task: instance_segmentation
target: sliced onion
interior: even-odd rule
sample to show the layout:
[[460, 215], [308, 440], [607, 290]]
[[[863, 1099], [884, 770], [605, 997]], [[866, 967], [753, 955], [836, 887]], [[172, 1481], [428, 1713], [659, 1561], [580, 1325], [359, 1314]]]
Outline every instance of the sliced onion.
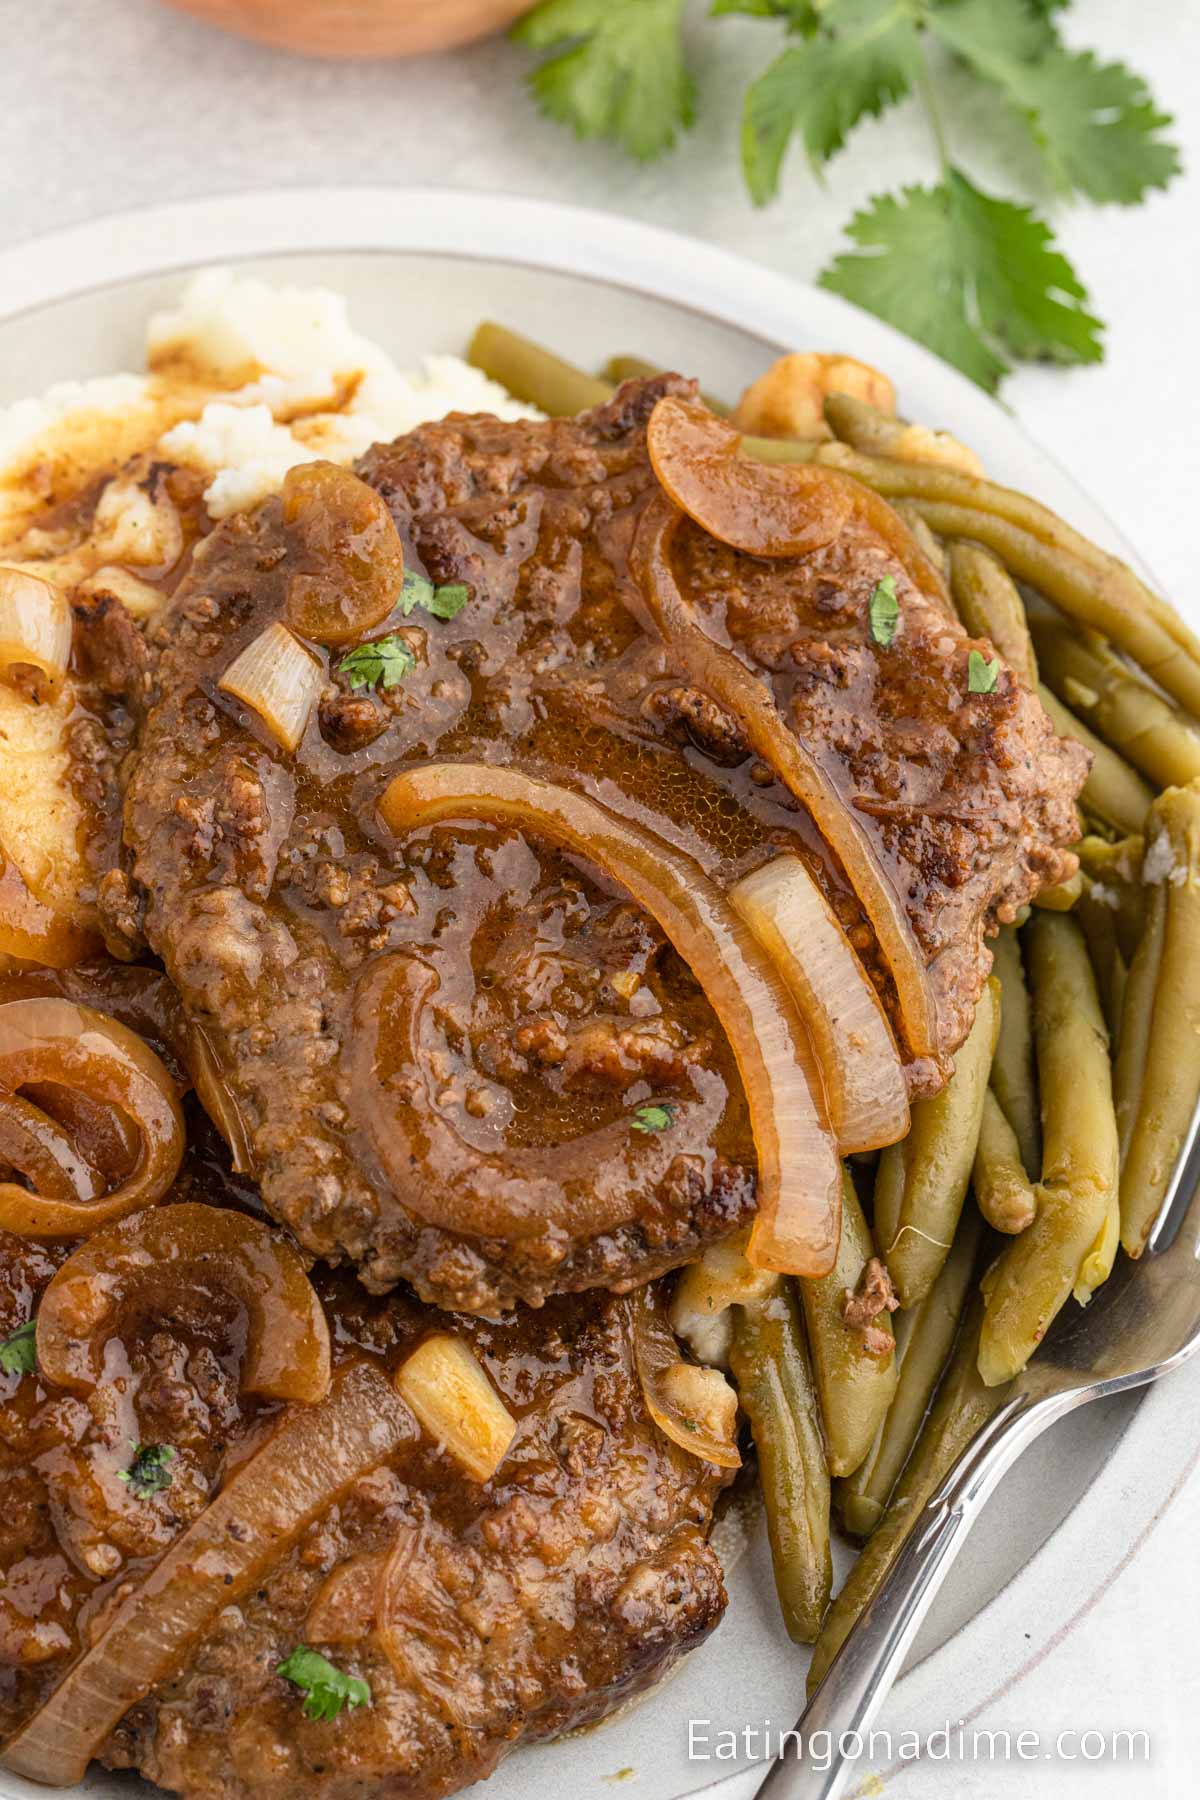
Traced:
[[39, 1194], [53, 1200], [87, 1201], [95, 1198], [104, 1188], [99, 1172], [82, 1156], [61, 1124], [23, 1095], [0, 1093], [0, 1164], [6, 1164], [19, 1171]]
[[8, 955], [51, 968], [68, 968], [85, 959], [100, 946], [99, 936], [81, 925], [65, 913], [44, 903], [31, 891], [17, 866], [0, 845], [0, 955]]
[[93, 1235], [64, 1262], [45, 1290], [37, 1315], [38, 1364], [45, 1378], [58, 1386], [86, 1393], [102, 1379], [105, 1343], [120, 1332], [122, 1313], [142, 1289], [175, 1294], [190, 1286], [230, 1293], [245, 1306], [248, 1324], [242, 1375], [243, 1390], [273, 1398], [313, 1403], [324, 1398], [330, 1382], [330, 1339], [324, 1311], [295, 1250], [276, 1230], [247, 1215], [187, 1201], [141, 1214]]
[[102, 1200], [74, 1202], [33, 1194], [14, 1183], [0, 1183], [0, 1226], [21, 1235], [42, 1238], [84, 1237], [156, 1202], [170, 1190], [182, 1158], [186, 1134], [174, 1084], [167, 1068], [143, 1040], [109, 1017], [61, 998], [30, 998], [0, 1004], [0, 1092], [12, 1094], [29, 1084], [52, 1083], [82, 1091], [88, 1098], [123, 1111], [136, 1122], [140, 1138], [137, 1164], [128, 1178]]
[[282, 516], [289, 535], [286, 619], [302, 636], [327, 645], [353, 642], [390, 615], [400, 595], [404, 573], [403, 549], [388, 507], [380, 493], [347, 468], [323, 460], [299, 464], [288, 472], [282, 487]]
[[340, 1499], [352, 1484], [416, 1437], [415, 1421], [383, 1372], [364, 1360], [340, 1369], [324, 1402], [288, 1412], [270, 1440], [231, 1476], [215, 1499], [135, 1590], [116, 1606], [100, 1639], [78, 1661], [42, 1707], [8, 1743], [0, 1761], [10, 1771], [55, 1787], [81, 1782], [87, 1766], [121, 1718], [180, 1667], [194, 1644], [208, 1634], [221, 1611], [258, 1586], [312, 1523]]
[[[729, 1041], [741, 1075], [758, 1156], [759, 1206], [751, 1242], [751, 1257], [762, 1266], [813, 1276], [829, 1273], [836, 1254], [840, 1224], [840, 1168], [802, 1022], [773, 964], [722, 896], [690, 857], [584, 796], [512, 770], [476, 764], [441, 764], [409, 769], [393, 778], [379, 804], [387, 827], [399, 833], [449, 818], [476, 818], [516, 823], [595, 863], [653, 917], [700, 984]], [[400, 1140], [404, 1120], [391, 1110], [375, 1121], [372, 1135], [381, 1160], [393, 1169], [407, 1204], [419, 1205], [419, 1184], [412, 1180], [414, 1157]]]
[[675, 1334], [659, 1310], [653, 1289], [645, 1288], [632, 1299], [634, 1361], [647, 1410], [663, 1433], [685, 1451], [722, 1468], [737, 1469], [741, 1464], [734, 1428], [736, 1409], [714, 1408], [701, 1410], [682, 1402], [681, 1385], [675, 1373], [693, 1366], [701, 1379], [709, 1378], [728, 1387], [719, 1371], [684, 1363]]
[[301, 741], [326, 675], [318, 662], [285, 625], [276, 620], [239, 653], [217, 685], [250, 707], [259, 716], [273, 737], [286, 750], [293, 753]]
[[473, 1349], [455, 1334], [442, 1331], [427, 1335], [395, 1373], [394, 1384], [427, 1434], [447, 1450], [473, 1480], [483, 1483], [491, 1479], [506, 1456], [518, 1425], [498, 1395]]
[[731, 890], [728, 898], [777, 967], [800, 1010], [824, 1076], [831, 1123], [842, 1155], [879, 1148], [897, 1141], [908, 1131], [910, 1114], [902, 1061], [879, 997], [832, 909], [799, 856], [785, 853], [745, 877]]
[[234, 1095], [220, 1068], [205, 1033], [199, 1026], [190, 1025], [184, 1054], [197, 1097], [229, 1148], [233, 1171], [239, 1174], [254, 1175], [254, 1163], [248, 1129]]
[[26, 570], [0, 565], [0, 671], [7, 676], [21, 667], [37, 669], [44, 679], [39, 699], [51, 697], [60, 687], [69, 666], [72, 643], [72, 613], [64, 595], [56, 586]]
[[896, 987], [908, 1048], [913, 1056], [939, 1058], [936, 1013], [923, 958], [899, 895], [879, 864], [864, 825], [808, 747], [786, 725], [770, 693], [731, 649], [713, 642], [702, 629], [680, 591], [670, 561], [670, 544], [681, 515], [665, 496], [655, 496], [640, 520], [633, 546], [632, 565], [653, 620], [695, 682], [738, 719], [755, 754], [769, 765], [810, 813], [821, 834], [840, 863], [874, 931]]
[[810, 554], [835, 541], [855, 509], [855, 485], [846, 476], [811, 463], [767, 464], [740, 455], [741, 433], [699, 403], [668, 394], [657, 402], [647, 427], [647, 447], [655, 475], [672, 500], [708, 534], [740, 550], [768, 558]]

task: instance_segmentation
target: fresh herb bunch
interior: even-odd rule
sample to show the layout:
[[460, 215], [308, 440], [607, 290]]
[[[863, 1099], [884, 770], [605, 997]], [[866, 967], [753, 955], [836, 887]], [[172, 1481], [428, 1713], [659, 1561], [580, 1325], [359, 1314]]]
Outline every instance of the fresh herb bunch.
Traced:
[[[710, 16], [745, 15], [783, 28], [785, 47], [745, 94], [741, 159], [750, 196], [760, 206], [777, 197], [785, 152], [797, 139], [817, 173], [836, 155], [855, 126], [915, 93], [927, 112], [940, 168], [938, 182], [875, 196], [846, 227], [852, 246], [821, 273], [820, 282], [925, 344], [991, 392], [1016, 360], [1101, 361], [1101, 323], [1088, 309], [1087, 290], [1032, 208], [982, 191], [954, 161], [941, 124], [928, 53], [931, 42], [950, 54], [980, 82], [1000, 94], [1029, 134], [1050, 182], [1060, 193], [1104, 204], [1132, 205], [1168, 183], [1180, 167], [1177, 150], [1162, 134], [1171, 121], [1131, 69], [1063, 46], [1055, 20], [1071, 0], [711, 0]], [[518, 43], [551, 53], [529, 78], [542, 109], [584, 138], [611, 137], [635, 158], [650, 159], [668, 151], [694, 119], [695, 91], [683, 51], [684, 0], [542, 0], [513, 30]]]

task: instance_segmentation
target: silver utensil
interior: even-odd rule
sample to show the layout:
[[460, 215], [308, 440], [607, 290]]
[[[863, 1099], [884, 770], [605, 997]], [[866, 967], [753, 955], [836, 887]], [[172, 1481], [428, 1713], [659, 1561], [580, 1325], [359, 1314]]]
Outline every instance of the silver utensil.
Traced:
[[885, 1579], [854, 1626], [796, 1726], [803, 1740], [820, 1730], [836, 1750], [829, 1768], [818, 1770], [796, 1757], [776, 1760], [758, 1791], [759, 1800], [835, 1800], [852, 1768], [836, 1749], [843, 1734], [868, 1732], [937, 1593], [988, 1497], [1025, 1448], [1056, 1420], [1087, 1402], [1151, 1383], [1183, 1363], [1200, 1348], [1200, 1118], [1198, 1108], [1146, 1251], [1136, 1264], [1121, 1256], [1110, 1278], [1085, 1308], [1067, 1304], [1029, 1365], [1014, 1381], [996, 1413], [979, 1431], [915, 1521]]

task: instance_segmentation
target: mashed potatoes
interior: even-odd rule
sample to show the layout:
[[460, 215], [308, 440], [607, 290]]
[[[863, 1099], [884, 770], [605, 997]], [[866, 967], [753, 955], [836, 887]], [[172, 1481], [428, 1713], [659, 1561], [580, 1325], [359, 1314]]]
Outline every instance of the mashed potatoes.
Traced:
[[[160, 581], [178, 561], [184, 546], [180, 520], [163, 477], [164, 465], [199, 472], [208, 518], [218, 521], [276, 492], [291, 467], [320, 457], [348, 463], [368, 447], [456, 410], [493, 412], [506, 419], [535, 415], [457, 356], [430, 356], [407, 372], [352, 327], [344, 299], [329, 290], [279, 286], [215, 269], [191, 279], [175, 308], [153, 315], [147, 327], [146, 371], [58, 384], [42, 396], [0, 409], [0, 564], [32, 569], [74, 599], [101, 594], [143, 621], [161, 601]], [[76, 697], [69, 677], [53, 704], [40, 705], [0, 680], [0, 870], [15, 870], [37, 902], [86, 926], [93, 909], [82, 853], [84, 817], [72, 783], [68, 735]]]

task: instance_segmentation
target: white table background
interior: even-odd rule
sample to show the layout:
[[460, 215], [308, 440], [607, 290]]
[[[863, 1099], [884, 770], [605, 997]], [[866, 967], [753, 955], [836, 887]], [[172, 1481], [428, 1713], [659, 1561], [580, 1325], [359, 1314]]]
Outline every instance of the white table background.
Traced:
[[[604, 146], [580, 145], [538, 117], [520, 90], [526, 58], [502, 41], [417, 63], [364, 66], [312, 63], [221, 37], [146, 0], [0, 0], [0, 247], [133, 205], [254, 188], [336, 182], [421, 184], [507, 191], [609, 208], [700, 235], [805, 279], [814, 276], [839, 244], [843, 222], [876, 188], [932, 178], [933, 162], [921, 116], [909, 107], [862, 127], [820, 188], [797, 155], [787, 169], [783, 202], [757, 213], [745, 197], [736, 163], [739, 95], [772, 54], [778, 33], [756, 22], [692, 20], [692, 41], [702, 120], [672, 157], [643, 170]], [[1021, 370], [1003, 394], [1032, 435], [1060, 458], [1128, 533], [1178, 602], [1200, 613], [1200, 431], [1200, 99], [1200, 3], [1190, 0], [1075, 0], [1067, 34], [1138, 66], [1177, 121], [1188, 173], [1140, 210], [1059, 210], [1055, 225], [1109, 326], [1107, 362], [1095, 370]], [[1194, 1478], [1087, 1617], [976, 1723], [1044, 1733], [1116, 1726], [1149, 1731], [1154, 1752], [1148, 1769], [1084, 1762], [920, 1766], [888, 1780], [896, 1800], [957, 1800], [961, 1796], [1172, 1800], [1195, 1793], [1200, 1742], [1200, 1659], [1194, 1620], [1200, 1608], [1200, 1477]], [[985, 184], [1035, 178], [1018, 131], [951, 70], [943, 86], [950, 140]]]

